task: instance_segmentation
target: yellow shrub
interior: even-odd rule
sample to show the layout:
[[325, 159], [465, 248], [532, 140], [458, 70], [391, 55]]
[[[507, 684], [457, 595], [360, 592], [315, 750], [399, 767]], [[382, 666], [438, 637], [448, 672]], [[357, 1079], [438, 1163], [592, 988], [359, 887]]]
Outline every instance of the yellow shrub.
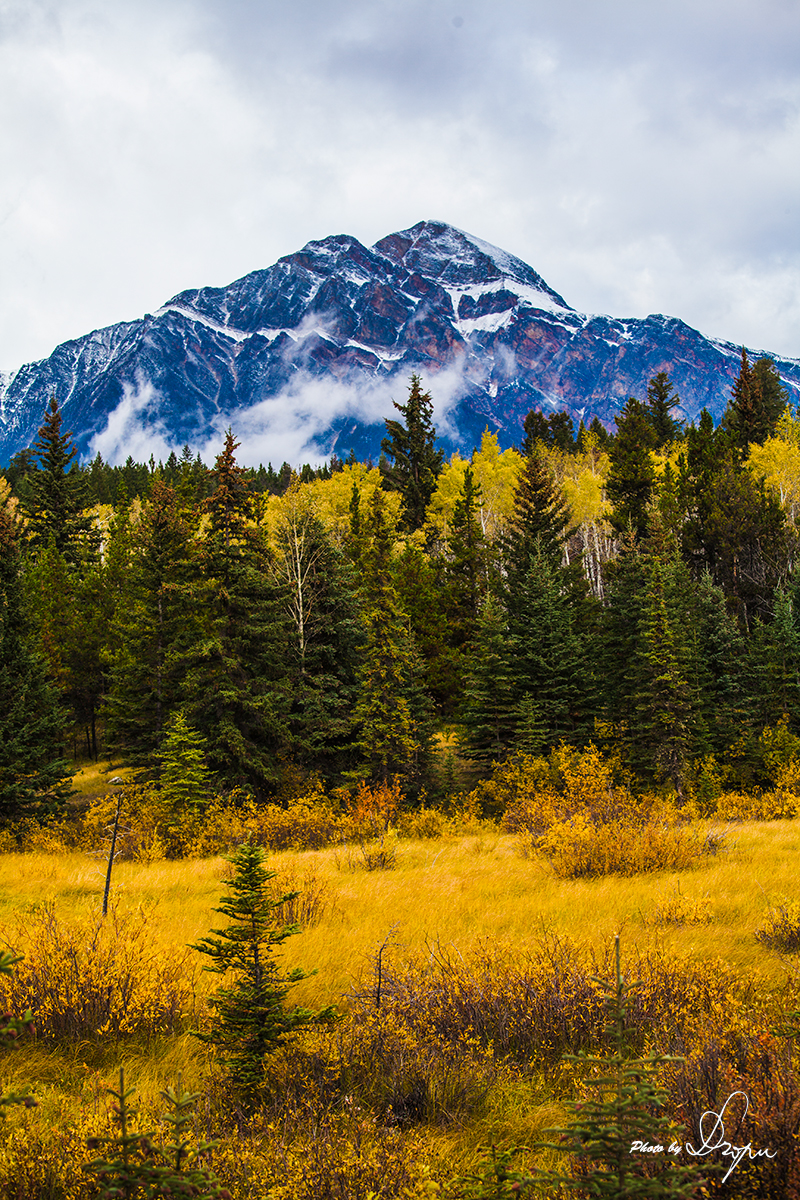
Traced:
[[612, 874], [630, 875], [662, 870], [681, 870], [692, 866], [708, 850], [702, 836], [696, 831], [652, 820], [640, 824], [629, 821], [595, 825], [586, 815], [577, 814], [569, 820], [556, 823], [532, 846], [545, 857], [559, 878], [591, 877]]
[[780, 953], [793, 953], [800, 950], [800, 905], [796, 902], [788, 902], [769, 909], [761, 926], [755, 933], [755, 939]]
[[713, 903], [709, 896], [696, 900], [677, 892], [676, 894], [657, 902], [651, 914], [645, 918], [645, 924], [659, 926], [671, 924], [678, 926], [708, 924], [713, 920]]
[[60, 1039], [117, 1038], [130, 1034], [151, 1036], [181, 1028], [193, 1002], [194, 968], [188, 948], [183, 954], [165, 956], [150, 943], [146, 918], [142, 912], [121, 917], [112, 909], [107, 918], [67, 926], [57, 917], [54, 904], [46, 903], [32, 913], [20, 916], [15, 928], [2, 930], [3, 940], [23, 957], [12, 976], [0, 979], [0, 1007], [19, 1014], [31, 1008], [37, 1037]]
[[789, 788], [796, 782], [789, 773], [793, 771], [793, 766], [786, 769], [786, 785], [772, 792], [746, 794], [731, 792], [726, 792], [721, 795], [717, 804], [717, 816], [726, 821], [766, 821], [792, 818], [797, 815], [800, 798]]

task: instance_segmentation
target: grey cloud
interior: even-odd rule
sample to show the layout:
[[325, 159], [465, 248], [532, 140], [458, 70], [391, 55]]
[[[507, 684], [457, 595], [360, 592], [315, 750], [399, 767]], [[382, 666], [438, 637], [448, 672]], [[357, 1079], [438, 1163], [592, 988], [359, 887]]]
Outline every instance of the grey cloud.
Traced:
[[48, 353], [57, 342], [103, 324], [141, 314], [186, 287], [224, 283], [332, 232], [350, 232], [366, 243], [432, 215], [452, 222], [526, 259], [576, 308], [636, 317], [657, 310], [681, 316], [705, 332], [791, 354], [800, 354], [800, 9], [794, 0], [669, 0], [657, 5], [634, 0], [495, 0], [308, 0], [293, 7], [271, 0], [119, 0], [111, 5], [95, 0], [0, 0], [0, 353], [3, 368]]

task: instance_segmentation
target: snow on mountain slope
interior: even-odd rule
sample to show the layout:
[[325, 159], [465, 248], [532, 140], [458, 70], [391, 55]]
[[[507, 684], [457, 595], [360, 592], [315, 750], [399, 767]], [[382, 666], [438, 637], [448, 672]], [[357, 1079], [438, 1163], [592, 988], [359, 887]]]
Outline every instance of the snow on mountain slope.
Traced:
[[[578, 313], [525, 262], [489, 243], [439, 221], [424, 221], [366, 247], [345, 233], [309, 243], [297, 252], [228, 285], [185, 290], [139, 321], [110, 326], [58, 346], [50, 357], [0, 376], [0, 463], [33, 442], [50, 394], [56, 393], [83, 458], [98, 452], [111, 461], [162, 454], [187, 443], [208, 459], [218, 450], [228, 424], [242, 441], [240, 456], [243, 462], [318, 461], [334, 453], [378, 456], [384, 419], [405, 396], [410, 373], [417, 371], [434, 397], [437, 424], [447, 448], [469, 452], [487, 425], [506, 446], [520, 442], [525, 414], [533, 407], [564, 410], [588, 421], [596, 415], [609, 425], [629, 394], [643, 396], [649, 379], [659, 370], [668, 370], [681, 398], [681, 415], [693, 418], [706, 405], [719, 417], [738, 369], [739, 347], [703, 336], [676, 318], [653, 315], [641, 321]], [[785, 382], [800, 395], [800, 361], [775, 359]]]

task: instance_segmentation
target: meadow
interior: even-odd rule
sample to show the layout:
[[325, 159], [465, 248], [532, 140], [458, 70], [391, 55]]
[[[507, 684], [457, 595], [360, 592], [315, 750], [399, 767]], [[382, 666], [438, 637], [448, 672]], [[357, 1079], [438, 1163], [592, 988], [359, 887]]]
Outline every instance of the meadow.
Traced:
[[[777, 1109], [782, 1110], [790, 1152], [799, 1107], [792, 1039], [774, 1032], [800, 1005], [797, 959], [755, 938], [770, 909], [792, 906], [800, 841], [800, 825], [792, 820], [731, 823], [719, 851], [687, 870], [560, 880], [542, 856], [523, 852], [522, 839], [485, 820], [431, 839], [397, 839], [392, 869], [367, 870], [358, 844], [269, 853], [277, 887], [301, 892], [289, 916], [305, 926], [282, 947], [281, 963], [316, 971], [292, 990], [292, 1001], [316, 1009], [335, 1004], [343, 1019], [334, 1027], [307, 1031], [277, 1055], [262, 1109], [246, 1116], [230, 1102], [210, 1051], [188, 1032], [204, 1019], [206, 996], [219, 981], [201, 970], [201, 956], [186, 948], [220, 922], [214, 911], [232, 869], [223, 857], [115, 863], [107, 929], [134, 941], [138, 962], [168, 963], [185, 986], [169, 1030], [96, 1032], [59, 1040], [38, 1035], [3, 1058], [4, 1086], [30, 1084], [39, 1107], [7, 1110], [0, 1136], [0, 1182], [9, 1198], [95, 1195], [80, 1168], [89, 1159], [84, 1140], [109, 1128], [105, 1091], [122, 1065], [146, 1120], [158, 1122], [160, 1091], [180, 1074], [187, 1089], [199, 1093], [197, 1136], [222, 1139], [206, 1156], [234, 1197], [379, 1197], [471, 1194], [451, 1181], [474, 1168], [489, 1144], [530, 1146], [564, 1118], [566, 1102], [580, 1093], [580, 1081], [561, 1053], [601, 1043], [602, 1020], [590, 976], [607, 973], [613, 935], [620, 933], [625, 971], [643, 980], [639, 1046], [677, 1051], [708, 1069], [709, 1046], [716, 1046], [721, 1089], [745, 1079], [753, 1106], [770, 1100], [751, 1078], [757, 1054], [772, 1054], [787, 1079], [770, 1067], [776, 1090], [758, 1136], [778, 1138]], [[0, 857], [0, 940], [28, 957], [44, 928], [77, 931], [80, 945], [97, 942], [106, 863], [98, 853], [7, 853]], [[790, 1195], [791, 1180], [772, 1185], [761, 1162], [749, 1173], [706, 1195]], [[560, 971], [561, 993], [547, 1011], [530, 1003]], [[380, 949], [384, 996], [375, 1007], [376, 963]], [[528, 1150], [518, 1158], [521, 1165], [544, 1160]], [[687, 1101], [673, 1078], [672, 1099]], [[698, 823], [704, 835], [719, 824]]]

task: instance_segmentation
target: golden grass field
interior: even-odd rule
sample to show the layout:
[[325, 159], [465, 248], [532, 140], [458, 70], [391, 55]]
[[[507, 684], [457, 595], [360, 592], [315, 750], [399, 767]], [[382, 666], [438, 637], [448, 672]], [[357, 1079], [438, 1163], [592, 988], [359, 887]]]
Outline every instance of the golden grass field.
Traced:
[[[754, 936], [769, 907], [794, 899], [800, 853], [800, 823], [792, 821], [738, 823], [727, 829], [723, 852], [687, 871], [566, 881], [557, 879], [543, 859], [522, 857], [518, 837], [487, 829], [433, 840], [399, 840], [395, 869], [366, 871], [357, 846], [270, 854], [267, 865], [292, 887], [309, 888], [319, 897], [316, 921], [285, 943], [281, 961], [317, 972], [292, 990], [291, 1000], [314, 1008], [333, 1003], [347, 1012], [348, 993], [371, 976], [377, 948], [385, 943], [384, 960], [397, 965], [436, 944], [464, 957], [482, 941], [514, 951], [529, 947], [545, 936], [559, 935], [602, 954], [620, 932], [625, 960], [654, 947], [696, 960], [713, 976], [721, 964], [766, 993], [796, 977], [796, 957], [781, 955], [758, 943]], [[28, 1045], [4, 1064], [6, 1081], [30, 1083], [39, 1100], [39, 1109], [6, 1117], [15, 1128], [24, 1120], [63, 1126], [75, 1111], [75, 1094], [98, 1096], [121, 1064], [146, 1105], [155, 1103], [159, 1089], [180, 1070], [189, 1087], [200, 1090], [211, 1064], [208, 1050], [185, 1032], [147, 1044], [127, 1043], [109, 1047]], [[156, 953], [174, 958], [221, 921], [212, 910], [222, 896], [229, 865], [221, 857], [199, 860], [115, 863], [111, 895], [118, 914], [144, 912]], [[60, 920], [87, 926], [99, 920], [106, 866], [104, 859], [81, 852], [3, 854], [0, 858], [0, 938], [4, 946], [21, 949], [19, 928], [43, 904], [52, 903]], [[488, 1099], [481, 1122], [468, 1128], [431, 1130], [427, 1136], [428, 1155], [459, 1162], [490, 1138], [519, 1139], [545, 1127], [560, 1111], [545, 1092], [527, 1089], [504, 1076]], [[700, 901], [707, 923], [677, 925], [655, 921], [660, 906], [681, 896], [687, 906]], [[198, 1002], [219, 980], [197, 971]], [[189, 960], [202, 967], [201, 956], [191, 952]]]
[[[273, 853], [268, 866], [298, 888], [308, 876], [321, 883], [324, 906], [318, 923], [286, 943], [286, 963], [313, 966], [318, 974], [297, 988], [298, 1002], [312, 1004], [345, 1003], [344, 996], [392, 929], [396, 929], [391, 954], [396, 957], [424, 950], [426, 942], [440, 941], [462, 952], [484, 937], [521, 947], [543, 933], [557, 933], [600, 949], [621, 932], [626, 953], [655, 944], [711, 963], [717, 958], [741, 974], [778, 984], [792, 961], [759, 945], [753, 936], [767, 908], [797, 895], [797, 864], [800, 859], [800, 822], [780, 821], [743, 824], [728, 828], [724, 852], [689, 871], [565, 881], [557, 879], [543, 861], [521, 857], [515, 836], [488, 832], [428, 841], [400, 841], [395, 870], [369, 871], [360, 868], [358, 848], [338, 847], [315, 851]], [[204, 934], [219, 920], [212, 911], [222, 894], [228, 866], [222, 857], [209, 859], [114, 864], [112, 896], [121, 911], [146, 908], [156, 939], [165, 952], [177, 951]], [[0, 857], [0, 927], [7, 944], [14, 915], [50, 899], [64, 918], [86, 918], [99, 913], [105, 880], [106, 861], [78, 852], [58, 854], [7, 854]], [[649, 924], [658, 903], [677, 895], [711, 901], [709, 924], [680, 926]]]

